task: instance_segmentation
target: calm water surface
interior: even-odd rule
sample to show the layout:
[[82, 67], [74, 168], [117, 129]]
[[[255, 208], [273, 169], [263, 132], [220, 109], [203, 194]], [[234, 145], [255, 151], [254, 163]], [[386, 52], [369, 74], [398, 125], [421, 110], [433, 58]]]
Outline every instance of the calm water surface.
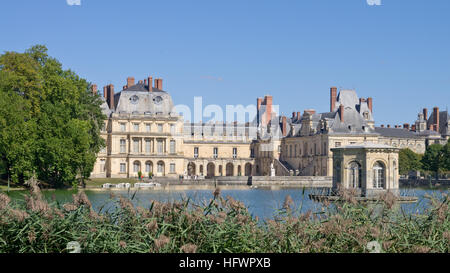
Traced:
[[[221, 190], [221, 196], [225, 197], [230, 196], [244, 203], [248, 208], [250, 213], [262, 219], [272, 218], [277, 215], [278, 211], [282, 207], [287, 194], [294, 200], [294, 205], [297, 211], [302, 213], [310, 210], [314, 212], [322, 210], [320, 204], [309, 199], [308, 195], [311, 193], [318, 193], [319, 189], [308, 189], [294, 188], [272, 190], [268, 189], [259, 188], [257, 189], [227, 189]], [[212, 190], [137, 190], [130, 190], [87, 190], [85, 191], [94, 208], [98, 211], [109, 211], [115, 208], [115, 202], [111, 200], [111, 193], [122, 196], [132, 198], [132, 202], [136, 205], [144, 207], [149, 207], [152, 199], [161, 202], [191, 199], [191, 201], [197, 204], [207, 204], [211, 198], [213, 198]], [[443, 193], [448, 194], [448, 187], [437, 189], [402, 189], [402, 195], [415, 196], [419, 197], [419, 202], [412, 204], [401, 204], [401, 208], [408, 213], [412, 213], [421, 212], [429, 206], [429, 201], [424, 195], [430, 195], [438, 198], [442, 198]], [[52, 190], [50, 191], [44, 191], [44, 196], [50, 201], [55, 200], [61, 203], [72, 202], [72, 195], [77, 191], [69, 190]], [[9, 193], [11, 197], [19, 202], [23, 201], [23, 196], [28, 192], [22, 191], [14, 191]]]

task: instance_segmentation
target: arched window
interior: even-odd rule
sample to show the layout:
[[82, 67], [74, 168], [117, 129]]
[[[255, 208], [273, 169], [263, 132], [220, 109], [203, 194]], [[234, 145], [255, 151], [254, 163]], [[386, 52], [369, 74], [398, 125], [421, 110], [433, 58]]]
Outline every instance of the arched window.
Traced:
[[157, 164], [157, 172], [159, 176], [164, 176], [165, 174], [165, 165], [163, 161], [159, 161]]
[[153, 165], [151, 161], [147, 161], [145, 164], [145, 169], [146, 173], [153, 172]]
[[133, 164], [133, 171], [136, 173], [140, 171], [140, 163], [139, 161], [135, 161]]
[[361, 174], [361, 167], [359, 163], [354, 161], [349, 164], [349, 186], [353, 188], [361, 188], [362, 175]]
[[385, 167], [383, 163], [378, 161], [378, 162], [375, 163], [373, 169], [373, 187], [376, 188], [384, 188], [385, 184]]

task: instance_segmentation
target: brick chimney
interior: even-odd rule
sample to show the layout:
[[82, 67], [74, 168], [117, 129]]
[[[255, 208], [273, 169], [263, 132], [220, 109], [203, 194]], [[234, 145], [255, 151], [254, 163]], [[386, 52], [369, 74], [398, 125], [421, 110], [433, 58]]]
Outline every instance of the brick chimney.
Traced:
[[396, 130], [398, 127], [398, 125], [393, 126], [395, 127]]
[[148, 91], [150, 92], [154, 91], [152, 90], [153, 88], [153, 79], [152, 77], [148, 77], [148, 81], [147, 79], [148, 85]]
[[414, 131], [415, 133], [416, 129], [416, 125], [415, 124], [411, 126], [411, 131]]
[[439, 109], [438, 107], [434, 107], [433, 110], [434, 119], [434, 123], [435, 127], [434, 129], [437, 133], [439, 130]]
[[292, 112], [292, 121], [294, 121], [296, 117], [296, 112]]
[[139, 84], [143, 84], [143, 81], [141, 80], [138, 81]]
[[128, 77], [127, 80], [127, 86], [128, 88], [135, 85], [135, 78], [133, 77]]
[[391, 128], [391, 125], [389, 124], [388, 123], [387, 128]]
[[92, 93], [95, 95], [97, 94], [98, 90], [98, 88], [96, 84], [93, 84], [91, 88]]
[[367, 97], [367, 103], [368, 107], [373, 114], [373, 98], [369, 97], [368, 99]]
[[107, 96], [106, 100], [108, 104], [110, 109], [113, 110], [115, 109], [114, 100], [114, 85], [111, 84], [107, 86]]
[[344, 120], [344, 105], [341, 104], [339, 107], [339, 109], [340, 119], [343, 124]]
[[330, 112], [333, 112], [335, 109], [337, 98], [337, 87], [331, 87], [330, 90]]
[[162, 84], [162, 79], [160, 78], [156, 78], [155, 81], [155, 88], [161, 90], [163, 90], [162, 87], [163, 89]]
[[273, 97], [268, 95], [267, 94], [264, 98], [264, 104], [266, 107], [266, 125], [271, 121], [272, 113], [272, 109]]
[[285, 136], [287, 135], [287, 120], [286, 116], [283, 116], [282, 119], [282, 135]]
[[304, 110], [304, 113], [307, 113], [311, 115], [315, 114], [317, 112], [313, 109], [308, 109]]
[[428, 119], [428, 109], [426, 108], [423, 109], [424, 120], [427, 121]]
[[382, 123], [381, 128], [384, 128], [386, 126], [383, 124]]
[[409, 130], [410, 129], [410, 125], [408, 123], [404, 123], [406, 124], [403, 124], [403, 128]]
[[107, 97], [107, 86], [104, 86], [103, 89], [103, 95], [106, 100]]
[[300, 120], [301, 118], [301, 112], [297, 112], [297, 120]]

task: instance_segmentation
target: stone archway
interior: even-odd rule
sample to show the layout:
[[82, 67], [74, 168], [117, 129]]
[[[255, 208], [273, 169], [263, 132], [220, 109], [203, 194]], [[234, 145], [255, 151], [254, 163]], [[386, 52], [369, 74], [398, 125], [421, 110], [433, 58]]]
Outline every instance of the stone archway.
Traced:
[[157, 166], [157, 171], [156, 175], [159, 176], [165, 176], [165, 165], [164, 161], [158, 161]]
[[196, 175], [196, 166], [194, 162], [190, 162], [187, 167], [187, 173], [189, 176], [193, 176]]
[[211, 162], [207, 164], [207, 177], [210, 178], [214, 177], [215, 175], [215, 164]]
[[234, 176], [234, 165], [232, 163], [228, 163], [226, 166], [226, 176]]
[[251, 163], [247, 163], [245, 166], [245, 176], [251, 176], [252, 174], [252, 165]]

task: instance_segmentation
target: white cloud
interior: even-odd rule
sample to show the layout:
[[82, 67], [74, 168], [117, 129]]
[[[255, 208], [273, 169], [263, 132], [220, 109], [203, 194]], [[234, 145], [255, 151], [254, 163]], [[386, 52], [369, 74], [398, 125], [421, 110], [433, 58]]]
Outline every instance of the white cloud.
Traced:
[[380, 6], [381, 4], [381, 0], [366, 0], [368, 5], [372, 6], [377, 5], [375, 6]]
[[78, 6], [82, 5], [81, 4], [81, 0], [66, 0], [67, 4], [71, 6], [77, 5]]

